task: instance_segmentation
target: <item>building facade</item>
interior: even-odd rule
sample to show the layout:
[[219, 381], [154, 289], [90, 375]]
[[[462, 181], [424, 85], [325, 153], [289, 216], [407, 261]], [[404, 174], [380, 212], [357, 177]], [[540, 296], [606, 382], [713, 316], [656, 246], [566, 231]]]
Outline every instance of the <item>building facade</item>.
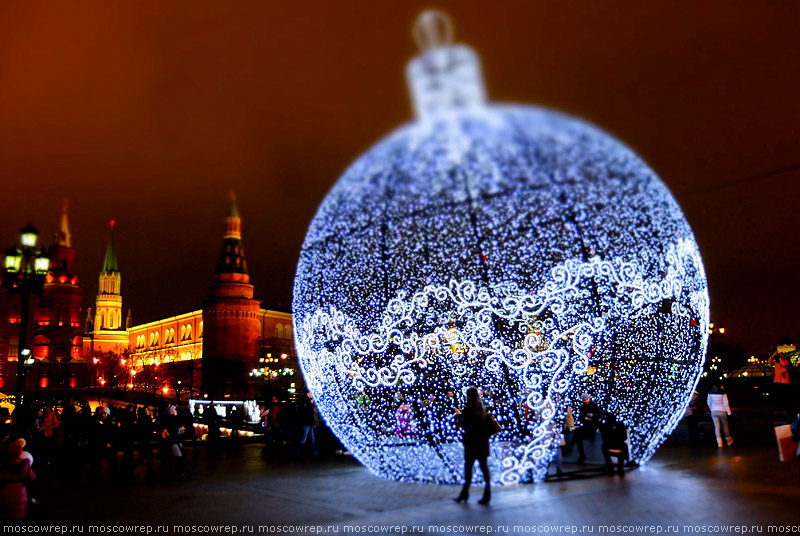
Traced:
[[[102, 267], [100, 271], [95, 306], [82, 313], [83, 291], [74, 269], [75, 255], [65, 205], [61, 215], [60, 228], [49, 251], [50, 269], [39, 292], [31, 295], [26, 340], [35, 362], [27, 369], [25, 392], [37, 398], [80, 396], [86, 387], [107, 392], [133, 390], [150, 396], [239, 400], [288, 396], [303, 385], [293, 344], [291, 312], [264, 307], [255, 299], [242, 243], [241, 222], [236, 204], [232, 202], [225, 224], [222, 247], [209, 294], [201, 308], [184, 314], [133, 326], [130, 313], [123, 310], [122, 275], [118, 261], [113, 220]], [[0, 292], [0, 392], [14, 394], [17, 378], [21, 308], [21, 295], [2, 288]]]
[[97, 366], [95, 381], [108, 388], [133, 390], [167, 398], [197, 398], [243, 400], [291, 394], [302, 385], [292, 338], [291, 312], [261, 307], [261, 303], [254, 299], [254, 287], [250, 282], [242, 241], [241, 219], [233, 200], [226, 219], [222, 245], [209, 295], [201, 309], [139, 325], [121, 325], [122, 313], [121, 275], [117, 263], [113, 229], [102, 270], [92, 329], [87, 331], [85, 350]]
[[[86, 363], [83, 359], [83, 339], [81, 325], [81, 311], [83, 292], [78, 278], [74, 270], [75, 252], [69, 227], [66, 201], [63, 206], [58, 233], [48, 251], [50, 258], [50, 267], [39, 293], [31, 293], [26, 341], [35, 361], [26, 373], [26, 392], [37, 393], [41, 396], [55, 396], [86, 383], [87, 375]], [[0, 388], [6, 393], [13, 393], [15, 387], [20, 353], [19, 342], [21, 314], [21, 295], [2, 288], [0, 296]]]

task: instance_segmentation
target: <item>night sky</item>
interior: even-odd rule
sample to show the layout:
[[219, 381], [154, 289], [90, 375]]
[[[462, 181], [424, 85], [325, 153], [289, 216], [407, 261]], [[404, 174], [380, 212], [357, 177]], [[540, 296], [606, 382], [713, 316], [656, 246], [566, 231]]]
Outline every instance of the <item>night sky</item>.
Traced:
[[[0, 2], [0, 249], [8, 248], [29, 219], [39, 228], [48, 246], [57, 227], [62, 197], [70, 198], [70, 224], [87, 308], [93, 304], [111, 218], [118, 219], [117, 238], [124, 304], [137, 323], [198, 309], [206, 298], [221, 243], [229, 189], [237, 193], [251, 278], [264, 305], [289, 305], [296, 262], [305, 232], [320, 201], [347, 165], [389, 131], [412, 118], [404, 77], [405, 62], [417, 52], [409, 31], [418, 12], [432, 4], [420, 2], [319, 1], [205, 2]], [[728, 329], [725, 338], [755, 353], [768, 352], [782, 335], [800, 336], [800, 299], [797, 201], [800, 185], [800, 2], [594, 1], [442, 1], [435, 4], [453, 17], [457, 40], [473, 46], [481, 56], [491, 100], [540, 104], [578, 115], [603, 128], [637, 151], [671, 188], [693, 228], [705, 262], [710, 287], [712, 320]]]

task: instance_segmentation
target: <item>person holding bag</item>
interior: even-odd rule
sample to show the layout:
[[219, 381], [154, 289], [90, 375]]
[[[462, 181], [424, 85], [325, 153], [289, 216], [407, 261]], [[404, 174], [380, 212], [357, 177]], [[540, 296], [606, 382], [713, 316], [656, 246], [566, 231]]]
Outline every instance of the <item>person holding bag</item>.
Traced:
[[491, 476], [487, 460], [490, 453], [489, 441], [490, 429], [496, 432], [499, 427], [493, 417], [488, 418], [483, 402], [476, 387], [470, 387], [467, 391], [466, 403], [462, 410], [455, 409], [458, 426], [464, 430], [462, 440], [464, 448], [465, 470], [464, 468], [465, 482], [459, 496], [453, 500], [457, 502], [466, 502], [468, 499], [474, 463], [478, 461], [483, 475], [485, 484], [483, 496], [479, 503], [483, 505], [488, 505], [491, 498], [491, 492], [490, 488]]

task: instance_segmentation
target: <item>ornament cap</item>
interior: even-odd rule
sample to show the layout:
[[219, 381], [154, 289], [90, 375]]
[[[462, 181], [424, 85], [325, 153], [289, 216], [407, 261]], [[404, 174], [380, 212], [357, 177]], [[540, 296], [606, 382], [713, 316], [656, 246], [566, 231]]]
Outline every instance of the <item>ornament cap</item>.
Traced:
[[414, 25], [413, 35], [422, 52], [407, 64], [406, 74], [415, 114], [419, 120], [431, 119], [450, 113], [482, 107], [486, 100], [484, 85], [479, 58], [471, 48], [458, 44], [451, 44], [453, 32], [450, 20], [442, 11], [426, 10], [421, 13]]
[[437, 10], [429, 9], [422, 12], [417, 18], [414, 24], [413, 30], [413, 36], [421, 51], [424, 52], [431, 49], [452, 44], [453, 38], [453, 29], [451, 20], [444, 12]]

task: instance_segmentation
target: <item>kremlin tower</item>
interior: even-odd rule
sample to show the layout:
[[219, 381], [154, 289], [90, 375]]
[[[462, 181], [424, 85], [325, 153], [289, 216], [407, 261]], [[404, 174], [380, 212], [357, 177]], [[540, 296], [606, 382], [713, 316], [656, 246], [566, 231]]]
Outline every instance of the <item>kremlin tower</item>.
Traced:
[[256, 360], [259, 348], [259, 323], [260, 302], [253, 299], [254, 287], [250, 284], [246, 260], [241, 241], [241, 220], [233, 197], [226, 221], [222, 249], [217, 264], [209, 298], [204, 304], [202, 313], [203, 323], [203, 338], [202, 377], [203, 391], [213, 399], [242, 398], [245, 389], [246, 371]]
[[91, 339], [90, 352], [120, 352], [128, 347], [128, 337], [126, 329], [122, 322], [121, 276], [118, 265], [115, 238], [114, 234], [115, 220], [111, 220], [110, 225], [110, 235], [106, 250], [103, 266], [99, 276], [99, 280]]

